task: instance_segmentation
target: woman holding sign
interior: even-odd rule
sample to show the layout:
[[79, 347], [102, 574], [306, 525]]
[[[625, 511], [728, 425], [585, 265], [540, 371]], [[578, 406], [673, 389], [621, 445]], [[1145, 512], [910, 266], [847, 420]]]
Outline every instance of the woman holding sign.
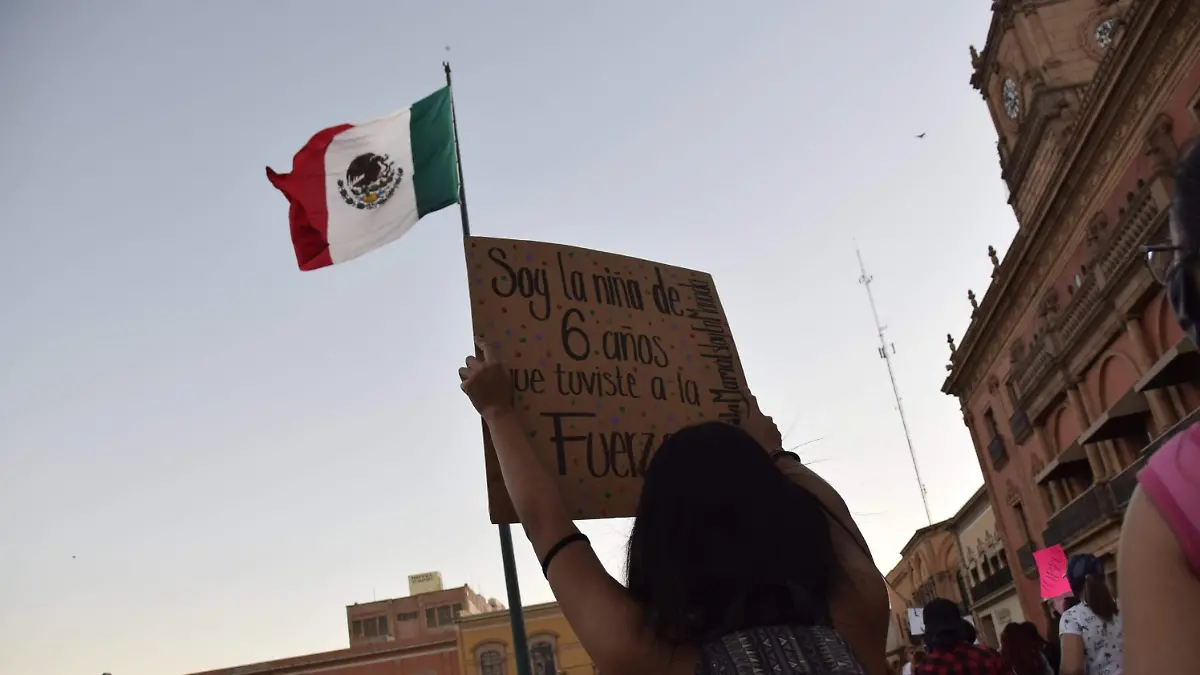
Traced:
[[672, 435], [657, 451], [647, 469], [628, 549], [628, 587], [611, 578], [571, 519], [552, 475], [537, 459], [514, 411], [511, 377], [489, 345], [480, 344], [481, 356], [469, 356], [459, 372], [463, 389], [486, 422], [509, 495], [566, 618], [601, 672], [629, 675], [755, 675], [759, 673], [887, 674], [885, 651], [889, 616], [887, 590], [862, 536], [837, 492], [782, 448], [779, 430], [750, 397], [751, 413], [741, 428], [717, 422], [694, 425]]

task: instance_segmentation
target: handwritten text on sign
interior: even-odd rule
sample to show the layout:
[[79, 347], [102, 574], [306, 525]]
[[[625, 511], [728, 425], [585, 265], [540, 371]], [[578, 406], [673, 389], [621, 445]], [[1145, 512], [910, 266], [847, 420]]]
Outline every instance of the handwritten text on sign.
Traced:
[[1071, 594], [1071, 588], [1066, 578], [1067, 564], [1068, 560], [1061, 545], [1056, 545], [1033, 552], [1034, 559], [1039, 573], [1040, 592], [1043, 599], [1048, 599]]
[[[641, 478], [655, 449], [674, 431], [689, 424], [717, 420], [739, 423], [744, 413], [744, 378], [726, 318], [711, 277], [707, 274], [613, 254], [547, 243], [472, 237], [465, 242], [475, 336], [490, 343], [510, 369], [520, 419], [542, 463], [555, 474], [572, 515], [579, 519], [633, 516], [641, 486]], [[517, 522], [489, 443], [486, 451], [490, 509], [493, 523]]]

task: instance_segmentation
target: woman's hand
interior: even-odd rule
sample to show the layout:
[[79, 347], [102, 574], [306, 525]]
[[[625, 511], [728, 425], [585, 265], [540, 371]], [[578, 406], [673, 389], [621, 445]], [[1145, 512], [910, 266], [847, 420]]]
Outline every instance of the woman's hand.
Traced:
[[507, 370], [499, 360], [489, 344], [478, 342], [480, 356], [468, 356], [465, 361], [465, 367], [459, 368], [459, 376], [462, 381], [461, 388], [467, 395], [478, 412], [486, 419], [513, 411], [513, 396], [511, 379]]
[[774, 453], [782, 450], [782, 439], [780, 431], [772, 418], [764, 414], [759, 407], [756, 398], [749, 392], [746, 397], [748, 414], [743, 422], [743, 429], [753, 438], [761, 444], [768, 453]]

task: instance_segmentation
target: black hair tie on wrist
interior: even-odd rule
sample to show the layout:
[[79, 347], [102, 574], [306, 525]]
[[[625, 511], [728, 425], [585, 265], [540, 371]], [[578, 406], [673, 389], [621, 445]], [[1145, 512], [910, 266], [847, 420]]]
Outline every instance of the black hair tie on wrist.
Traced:
[[577, 542], [582, 542], [590, 544], [589, 538], [581, 532], [576, 532], [562, 538], [550, 548], [541, 564], [542, 570], [544, 575], [548, 580], [548, 569], [554, 558], [558, 554], [565, 548], [571, 544]]
[[801, 461], [800, 457], [794, 452], [783, 450], [773, 454], [772, 459], [777, 462], [781, 457], [788, 457], [798, 462], [802, 462]]

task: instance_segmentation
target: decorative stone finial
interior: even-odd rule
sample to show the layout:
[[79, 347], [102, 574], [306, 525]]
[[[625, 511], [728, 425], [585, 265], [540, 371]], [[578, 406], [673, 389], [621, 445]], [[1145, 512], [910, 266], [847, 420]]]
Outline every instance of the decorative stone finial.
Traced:
[[978, 310], [979, 305], [977, 301], [976, 296], [973, 290], [968, 290], [967, 297], [974, 311]]
[[980, 60], [980, 56], [975, 46], [971, 44], [970, 49], [971, 64], [973, 68], [976, 69], [978, 68]]
[[998, 258], [998, 255], [994, 247], [989, 245], [988, 248], [988, 255], [990, 259], [993, 266], [993, 277], [999, 268], [1000, 262]]
[[952, 357], [956, 352], [957, 348], [954, 340], [952, 334], [948, 333], [946, 337]]

